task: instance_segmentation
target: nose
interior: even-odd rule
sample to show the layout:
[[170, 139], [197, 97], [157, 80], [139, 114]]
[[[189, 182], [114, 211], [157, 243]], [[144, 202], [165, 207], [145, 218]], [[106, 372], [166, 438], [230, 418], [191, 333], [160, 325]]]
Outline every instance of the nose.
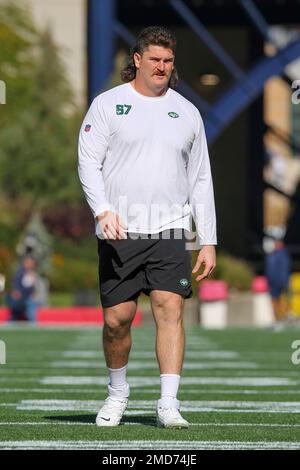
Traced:
[[159, 62], [157, 67], [160, 72], [163, 72], [165, 69], [165, 63], [162, 61]]

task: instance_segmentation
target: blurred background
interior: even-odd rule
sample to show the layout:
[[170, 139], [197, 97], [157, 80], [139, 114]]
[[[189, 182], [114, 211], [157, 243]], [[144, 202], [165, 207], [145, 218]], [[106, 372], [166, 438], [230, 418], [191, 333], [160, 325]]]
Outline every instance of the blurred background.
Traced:
[[[266, 258], [277, 249], [277, 242], [288, 249], [291, 259], [288, 283], [289, 306], [278, 307], [282, 315], [300, 316], [300, 159], [300, 59], [300, 0], [172, 0], [0, 0], [0, 301], [4, 309], [6, 296], [13, 288], [14, 276], [25, 254], [35, 258], [41, 288], [39, 304], [50, 307], [79, 306], [99, 305], [97, 256], [92, 215], [84, 199], [77, 175], [77, 140], [79, 127], [89, 104], [97, 94], [121, 83], [120, 71], [138, 32], [145, 26], [159, 24], [167, 26], [175, 32], [178, 42], [176, 62], [181, 80], [177, 90], [197, 106], [204, 120], [209, 145], [216, 201], [218, 236], [218, 260], [213, 279], [225, 282], [226, 293], [214, 299], [231, 301], [231, 313], [237, 322], [237, 312], [253, 301], [252, 296], [259, 291], [270, 295], [270, 287], [266, 282]], [[194, 284], [194, 300], [198, 301], [198, 287]], [[141, 304], [146, 309], [147, 299], [142, 297]], [[276, 272], [278, 264], [270, 269]]]

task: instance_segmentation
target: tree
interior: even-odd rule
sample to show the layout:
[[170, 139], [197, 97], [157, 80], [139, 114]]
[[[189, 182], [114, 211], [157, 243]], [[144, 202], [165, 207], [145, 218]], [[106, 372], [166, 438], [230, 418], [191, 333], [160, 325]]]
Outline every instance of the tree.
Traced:
[[28, 13], [14, 3], [0, 5], [0, 15], [2, 19], [0, 25], [1, 37], [5, 45], [0, 54], [0, 77], [7, 82], [7, 104], [1, 107], [0, 126], [0, 179], [1, 189], [10, 200], [22, 199], [35, 209], [59, 202], [68, 201], [80, 201], [81, 192], [76, 172], [76, 149], [78, 128], [81, 114], [74, 106], [71, 88], [66, 78], [65, 71], [59, 56], [59, 52], [52, 39], [50, 31], [38, 32], [33, 25]]
[[4, 81], [7, 85], [6, 89], [7, 93], [7, 104], [1, 107], [0, 118], [1, 130], [18, 115], [20, 109], [23, 109], [28, 104], [28, 91], [35, 65], [34, 49], [38, 36], [37, 32], [33, 25], [29, 15], [26, 9], [16, 5], [16, 2], [1, 2], [0, 7], [0, 79]]

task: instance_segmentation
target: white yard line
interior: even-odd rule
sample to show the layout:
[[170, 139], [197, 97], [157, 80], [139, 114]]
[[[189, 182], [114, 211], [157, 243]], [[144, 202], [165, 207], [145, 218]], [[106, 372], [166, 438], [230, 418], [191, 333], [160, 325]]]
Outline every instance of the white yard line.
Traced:
[[[300, 413], [300, 402], [272, 401], [245, 401], [217, 400], [197, 400], [191, 401], [181, 400], [181, 411], [203, 413], [209, 412], [236, 413], [287, 413], [296, 414]], [[0, 405], [3, 407], [14, 407], [18, 410], [26, 410], [31, 411], [35, 410], [44, 411], [81, 411], [96, 412], [103, 403], [101, 400], [68, 400], [52, 399], [44, 400], [23, 400], [17, 403], [4, 403]], [[128, 410], [125, 414], [133, 411], [139, 414], [155, 410], [156, 404], [156, 400], [129, 400]]]
[[269, 442], [263, 441], [252, 442], [234, 441], [191, 441], [185, 440], [176, 441], [170, 440], [166, 441], [160, 440], [147, 440], [127, 441], [123, 440], [119, 441], [115, 440], [111, 441], [99, 441], [83, 440], [71, 441], [66, 440], [62, 441], [58, 440], [54, 441], [35, 441], [4, 441], [0, 442], [0, 447], [3, 449], [88, 449], [105, 449], [109, 450], [116, 449], [123, 449], [136, 450], [143, 449], [150, 450], [152, 449], [157, 450], [172, 449], [177, 450], [181, 449], [184, 450], [227, 449], [231, 449], [235, 450], [240, 449], [300, 449], [300, 442], [278, 441], [273, 441]]
[[[293, 424], [271, 423], [222, 423], [203, 422], [199, 423], [189, 423], [189, 427], [252, 427], [275, 428], [300, 428], [300, 424]], [[44, 422], [32, 421], [16, 422], [10, 421], [12, 422], [0, 422], [0, 426], [65, 426], [95, 426], [94, 422], [63, 421]], [[120, 425], [130, 426], [134, 425], [138, 426], [142, 426], [144, 424], [140, 422], [124, 422]]]
[[[214, 350], [209, 351], [185, 351], [185, 359], [199, 359], [203, 358], [208, 359], [234, 359], [239, 357], [238, 353], [234, 351]], [[94, 359], [103, 360], [103, 356], [102, 351], [81, 350], [81, 351], [76, 350], [74, 351], [65, 351], [61, 353], [61, 357], [69, 358], [90, 359]], [[130, 359], [155, 359], [155, 351], [144, 351], [131, 351], [130, 355]]]
[[[185, 362], [183, 366], [183, 370], [196, 370], [219, 369], [256, 369], [258, 366], [254, 363], [250, 362], [234, 361], [210, 362], [204, 362], [196, 361], [194, 362]], [[103, 361], [91, 361], [85, 360], [77, 361], [73, 361], [54, 361], [49, 365], [53, 368], [94, 368], [98, 369], [102, 368], [106, 369], [106, 363]], [[158, 365], [157, 361], [140, 361], [130, 360], [128, 366], [128, 371], [133, 370], [141, 370], [145, 369], [150, 370], [154, 370], [158, 369]]]
[[[282, 377], [182, 377], [180, 381], [181, 385], [200, 385], [243, 386], [253, 386], [257, 387], [274, 386], [285, 386], [298, 385], [300, 381], [297, 381]], [[46, 385], [107, 385], [108, 381], [107, 377], [87, 376], [50, 376], [39, 379], [39, 383]], [[128, 381], [131, 387], [136, 387], [160, 385], [160, 380], [158, 376], [153, 377], [141, 376], [132, 376], [128, 375]]]
[[[182, 395], [196, 394], [200, 395], [203, 394], [222, 395], [226, 394], [235, 395], [283, 395], [283, 396], [290, 395], [300, 395], [300, 389], [294, 391], [290, 390], [252, 390], [248, 389], [236, 390], [217, 389], [219, 390], [205, 389], [184, 389], [182, 386], [178, 392]], [[81, 388], [48, 388], [6, 388], [0, 387], [0, 393], [57, 393], [68, 394], [79, 393], [83, 395], [88, 394], [99, 394], [99, 388], [97, 385], [94, 389]], [[160, 387], [150, 389], [148, 388], [145, 389], [136, 387], [132, 393], [145, 394], [160, 394]], [[106, 392], [106, 386], [100, 390]]]

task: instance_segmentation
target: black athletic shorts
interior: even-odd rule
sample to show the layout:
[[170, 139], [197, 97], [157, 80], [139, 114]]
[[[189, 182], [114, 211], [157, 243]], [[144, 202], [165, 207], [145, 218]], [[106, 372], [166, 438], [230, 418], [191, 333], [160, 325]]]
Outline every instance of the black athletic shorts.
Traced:
[[[127, 239], [117, 240], [106, 240], [97, 238], [98, 245], [100, 294], [102, 306], [106, 308], [130, 300], [136, 300], [141, 292], [148, 294], [155, 289], [177, 293], [188, 299], [192, 296], [191, 277], [191, 252], [186, 249], [185, 229], [171, 229], [154, 235], [145, 235], [141, 238], [132, 239], [129, 235]], [[164, 238], [168, 231], [169, 239]]]

